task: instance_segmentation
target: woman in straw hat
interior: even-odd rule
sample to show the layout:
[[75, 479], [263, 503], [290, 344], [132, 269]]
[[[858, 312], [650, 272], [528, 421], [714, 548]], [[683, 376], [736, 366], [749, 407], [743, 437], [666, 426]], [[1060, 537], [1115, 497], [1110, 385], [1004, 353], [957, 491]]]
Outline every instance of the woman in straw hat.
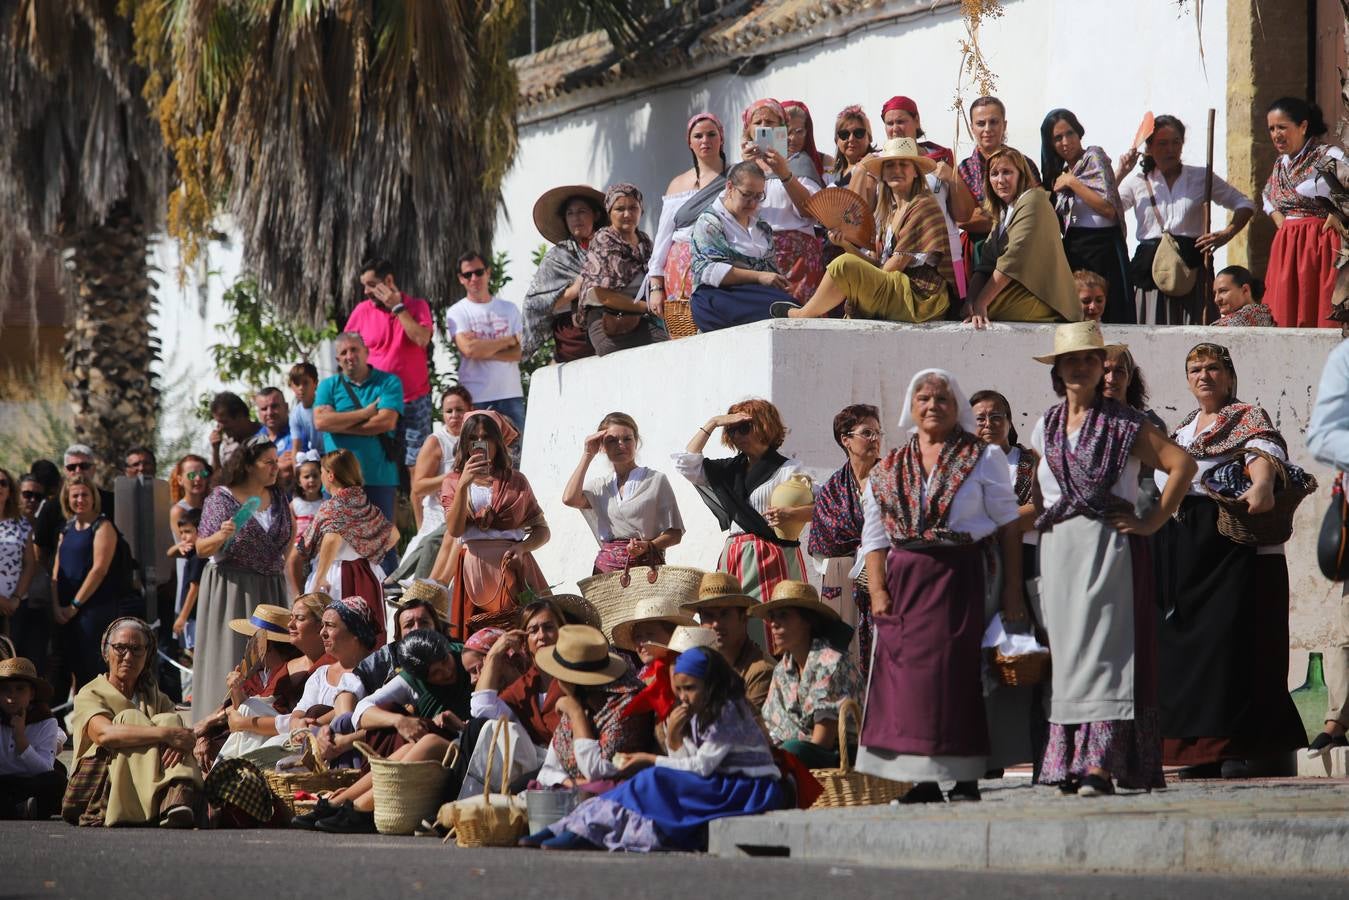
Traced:
[[[295, 682], [291, 679], [290, 663], [304, 657], [294, 645], [290, 632], [291, 611], [283, 607], [259, 603], [248, 618], [234, 619], [229, 624], [230, 629], [251, 638], [260, 632], [266, 637], [266, 649], [254, 672], [245, 677], [236, 669], [229, 671], [225, 685], [229, 695], [223, 710], [223, 721], [228, 724], [231, 734], [218, 749], [218, 755], [228, 758], [239, 756], [264, 744], [268, 737], [276, 735], [275, 729], [261, 723], [289, 710], [302, 692], [290, 693]], [[210, 725], [204, 725], [196, 731], [201, 736]], [[219, 714], [206, 721], [221, 720]], [[307, 661], [301, 664], [307, 670]]]
[[555, 824], [520, 841], [520, 845], [550, 849], [603, 849], [641, 852], [706, 849], [707, 823], [722, 817], [757, 814], [783, 808], [787, 798], [769, 746], [743, 693], [743, 683], [716, 650], [699, 647], [682, 652], [675, 662], [673, 680], [681, 703], [670, 716], [665, 757], [647, 753], [625, 753], [619, 758], [624, 774], [635, 773], [634, 777], [608, 792], [585, 803]]
[[66, 771], [56, 758], [64, 746], [67, 737], [47, 705], [52, 695], [51, 685], [39, 677], [32, 662], [22, 656], [0, 660], [0, 819], [45, 819], [59, 813], [66, 784]]
[[[1021, 590], [1019, 513], [1003, 451], [980, 440], [965, 396], [953, 374], [936, 368], [918, 372], [909, 383], [899, 427], [910, 439], [873, 468], [863, 499], [865, 521], [860, 552], [865, 559], [875, 633], [868, 697], [857, 762], [859, 770], [887, 778], [919, 782], [905, 802], [942, 802], [938, 781], [955, 780], [950, 799], [979, 799], [977, 780], [987, 769], [990, 743], [980, 671], [980, 644], [986, 621], [999, 606], [1008, 621], [1026, 620]], [[1002, 548], [1002, 588], [992, 573], [997, 547]]]
[[636, 186], [628, 183], [610, 185], [603, 201], [611, 224], [597, 230], [588, 247], [580, 278], [577, 324], [584, 326], [597, 356], [667, 340], [669, 336], [661, 319], [652, 314], [642, 294], [646, 289], [646, 276], [652, 245], [650, 237], [639, 229], [644, 197]]
[[523, 358], [528, 359], [552, 336], [555, 342], [554, 356], [555, 362], [567, 362], [595, 355], [585, 330], [574, 323], [573, 315], [579, 296], [579, 277], [588, 246], [596, 230], [609, 222], [603, 206], [604, 193], [587, 185], [566, 185], [547, 190], [535, 203], [532, 216], [537, 229], [551, 245], [541, 261], [526, 292], [523, 308], [524, 331], [522, 343]]
[[704, 111], [690, 118], [686, 127], [686, 139], [693, 161], [691, 168], [672, 179], [662, 199], [662, 206], [647, 274], [649, 286], [648, 301], [651, 311], [656, 315], [663, 315], [665, 299], [688, 300], [693, 293], [692, 266], [692, 223], [679, 227], [675, 220], [680, 209], [704, 189], [721, 180], [727, 167], [724, 129], [716, 114]]
[[101, 648], [108, 672], [87, 683], [77, 694], [70, 723], [74, 741], [74, 771], [62, 801], [62, 817], [72, 825], [152, 825], [189, 829], [196, 824], [202, 777], [192, 757], [193, 734], [183, 723], [172, 700], [157, 689], [156, 668], [157, 643], [153, 629], [141, 619], [125, 617], [114, 620], [102, 635]]
[[924, 322], [944, 316], [950, 305], [955, 278], [948, 235], [940, 206], [930, 192], [925, 176], [936, 169], [936, 163], [919, 153], [916, 143], [907, 137], [888, 141], [884, 152], [866, 159], [859, 167], [880, 177], [882, 184], [876, 208], [877, 246], [861, 249], [837, 232], [830, 232], [830, 240], [849, 252], [831, 261], [817, 291], [802, 308], [785, 302], [775, 303], [770, 310], [775, 317], [810, 318], [825, 316], [846, 299], [852, 300], [858, 317], [911, 323]]
[[[1042, 457], [1037, 470], [1040, 512], [1034, 524], [1040, 532], [1040, 588], [1038, 617], [1047, 634], [1054, 659], [1048, 744], [1040, 772], [1040, 783], [1059, 785], [1062, 791], [1087, 796], [1113, 793], [1115, 786], [1147, 790], [1164, 786], [1157, 701], [1154, 575], [1146, 536], [1155, 533], [1178, 508], [1196, 469], [1194, 461], [1136, 410], [1103, 396], [1103, 370], [1108, 348], [1096, 322], [1088, 321], [1056, 328], [1053, 353], [1035, 359], [1051, 366], [1050, 378], [1056, 393], [1064, 399], [1038, 420], [1031, 442]], [[1139, 467], [1142, 463], [1173, 476], [1155, 509], [1142, 521], [1134, 513]]]
[[1082, 307], [1063, 247], [1058, 224], [1051, 203], [1033, 175], [1029, 161], [1016, 150], [1004, 147], [989, 155], [984, 172], [984, 208], [994, 226], [981, 247], [961, 316], [979, 329], [992, 320], [1046, 322], [1082, 320]]
[[[630, 566], [664, 564], [664, 550], [679, 543], [685, 528], [672, 488], [663, 473], [636, 464], [640, 435], [636, 421], [624, 412], [611, 412], [602, 419], [595, 433], [585, 438], [581, 460], [564, 488], [562, 500], [565, 505], [580, 510], [601, 547], [594, 561], [594, 574], [624, 570]], [[602, 450], [613, 469], [613, 476], [602, 475], [587, 482], [585, 477], [593, 458]]]
[[[1222, 345], [1205, 342], [1192, 347], [1185, 360], [1185, 375], [1198, 405], [1171, 435], [1197, 463], [1193, 476], [1182, 480], [1179, 512], [1156, 543], [1163, 583], [1170, 588], [1159, 634], [1163, 763], [1184, 766], [1182, 778], [1243, 778], [1283, 764], [1289, 752], [1306, 746], [1306, 732], [1285, 684], [1288, 670], [1288, 569], [1282, 544], [1255, 546], [1235, 542], [1219, 533], [1217, 505], [1202, 487], [1208, 478], [1223, 484], [1222, 470], [1234, 473], [1249, 513], [1257, 514], [1274, 508], [1277, 471], [1270, 460], [1251, 455], [1233, 463], [1241, 449], [1259, 450], [1287, 464], [1287, 443], [1263, 408], [1237, 399], [1238, 378], [1230, 352]], [[1178, 480], [1158, 471], [1153, 478], [1165, 493]], [[1321, 750], [1333, 739], [1317, 735]]]
[[861, 700], [863, 688], [856, 664], [849, 654], [833, 647], [823, 636], [830, 624], [838, 621], [838, 613], [820, 600], [814, 587], [802, 581], [786, 581], [776, 585], [771, 600], [751, 608], [749, 614], [766, 622], [775, 645], [782, 650], [762, 712], [763, 721], [773, 744], [797, 757], [810, 768], [827, 768], [839, 765], [838, 743], [839, 707], [847, 699]]

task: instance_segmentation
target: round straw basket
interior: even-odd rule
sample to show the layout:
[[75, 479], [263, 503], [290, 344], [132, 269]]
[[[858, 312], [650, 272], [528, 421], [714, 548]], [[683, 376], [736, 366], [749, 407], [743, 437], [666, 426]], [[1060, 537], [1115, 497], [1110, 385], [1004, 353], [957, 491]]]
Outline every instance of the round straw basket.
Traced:
[[528, 824], [527, 809], [512, 796], [509, 785], [513, 747], [510, 730], [506, 725], [506, 718], [501, 716], [493, 733], [494, 748], [499, 748], [502, 761], [498, 793], [491, 792], [492, 767], [498, 752], [489, 753], [484, 779], [483, 795], [468, 802], [460, 801], [451, 806], [449, 837], [455, 837], [457, 847], [466, 848], [515, 846], [517, 840], [527, 832]]
[[450, 743], [442, 760], [401, 761], [383, 758], [368, 744], [357, 740], [355, 747], [368, 761], [373, 781], [375, 825], [380, 834], [405, 835], [412, 834], [423, 819], [433, 818], [441, 804], [444, 787], [458, 749], [458, 743]]
[[987, 653], [990, 666], [1002, 685], [1020, 687], [1038, 684], [1048, 681], [1051, 669], [1051, 655], [1048, 651], [1011, 656], [1005, 656], [995, 648], [988, 648]]
[[840, 704], [838, 725], [840, 760], [840, 767], [835, 769], [812, 769], [811, 773], [821, 784], [823, 791], [811, 808], [847, 807], [886, 804], [902, 796], [913, 786], [909, 783], [893, 781], [855, 771], [848, 758], [847, 747], [847, 721], [850, 714], [860, 727], [861, 719], [861, 710], [855, 700], [849, 699]]
[[1259, 546], [1283, 544], [1292, 536], [1294, 513], [1302, 501], [1318, 488], [1315, 480], [1309, 473], [1306, 486], [1293, 485], [1283, 462], [1265, 451], [1252, 447], [1243, 447], [1234, 452], [1234, 458], [1255, 457], [1268, 461], [1276, 471], [1276, 484], [1273, 509], [1259, 514], [1248, 513], [1246, 501], [1221, 495], [1204, 482], [1202, 487], [1218, 507], [1217, 529], [1220, 534], [1238, 544]]
[[605, 573], [580, 580], [577, 585], [582, 594], [598, 610], [602, 622], [601, 629], [608, 640], [612, 641], [614, 626], [631, 618], [637, 604], [647, 598], [675, 597], [686, 603], [695, 600], [704, 571], [690, 567], [661, 565], [656, 567], [638, 566], [619, 572]]
[[309, 767], [309, 771], [283, 773], [264, 769], [263, 775], [272, 791], [283, 804], [294, 814], [296, 803], [294, 794], [301, 791], [316, 794], [341, 790], [355, 783], [360, 777], [359, 769], [331, 769], [319, 752], [315, 735], [306, 729], [293, 732], [288, 739], [287, 746], [303, 750], [302, 762]]

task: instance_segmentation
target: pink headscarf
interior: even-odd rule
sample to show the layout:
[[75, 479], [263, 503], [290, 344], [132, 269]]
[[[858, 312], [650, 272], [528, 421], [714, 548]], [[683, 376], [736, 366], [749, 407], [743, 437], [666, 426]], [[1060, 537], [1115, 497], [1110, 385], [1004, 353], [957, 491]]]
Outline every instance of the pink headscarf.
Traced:
[[508, 448], [519, 438], [519, 432], [510, 420], [494, 410], [473, 410], [464, 416], [464, 425], [472, 416], [485, 416], [489, 418], [496, 424], [502, 435], [504, 443]]
[[721, 136], [724, 144], [725, 136], [724, 126], [716, 115], [710, 112], [705, 111], [696, 114], [688, 120], [686, 128], [686, 143], [691, 133], [692, 129], [699, 121], [709, 121], [714, 125]]
[[503, 629], [492, 627], [487, 627], [474, 632], [464, 643], [464, 649], [486, 654], [501, 636], [505, 634]]
[[742, 116], [743, 125], [747, 139], [751, 120], [755, 112], [760, 109], [767, 108], [776, 113], [785, 126], [787, 119], [786, 113], [781, 103], [773, 98], [763, 98], [754, 101], [746, 108]]
[[805, 129], [805, 136], [802, 149], [810, 158], [818, 174], [822, 180], [824, 171], [823, 159], [816, 145], [813, 124], [813, 117], [805, 103], [799, 100], [784, 100], [781, 104], [785, 111], [795, 108], [801, 109], [804, 113], [806, 122]]

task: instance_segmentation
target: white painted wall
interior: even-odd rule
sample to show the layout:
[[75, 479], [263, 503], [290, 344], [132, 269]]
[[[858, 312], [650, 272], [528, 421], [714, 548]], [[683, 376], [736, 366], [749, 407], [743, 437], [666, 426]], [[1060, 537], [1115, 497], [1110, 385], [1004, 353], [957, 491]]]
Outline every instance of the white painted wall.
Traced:
[[[533, 272], [529, 255], [542, 241], [530, 218], [534, 202], [548, 187], [585, 181], [600, 188], [620, 180], [637, 184], [647, 197], [643, 228], [653, 233], [661, 197], [671, 178], [692, 164], [683, 140], [684, 125], [691, 114], [710, 108], [735, 132], [745, 105], [762, 96], [803, 100], [813, 111], [818, 146], [831, 153], [834, 114], [848, 104], [862, 103], [883, 141], [880, 107], [893, 94], [907, 94], [918, 103], [929, 139], [956, 149], [959, 160], [973, 149], [967, 133], [956, 139], [956, 114], [951, 110], [964, 28], [956, 7], [947, 7], [777, 57], [760, 74], [743, 77], [724, 72], [599, 105], [521, 128], [519, 154], [503, 188], [504, 208], [497, 229], [497, 249], [510, 252], [513, 281], [504, 295], [518, 302]], [[1039, 122], [1051, 108], [1073, 109], [1084, 126], [1086, 144], [1099, 144], [1114, 158], [1126, 149], [1145, 110], [1176, 115], [1190, 127], [1186, 162], [1204, 164], [1206, 110], [1217, 109], [1215, 171], [1225, 175], [1226, 5], [1222, 0], [1204, 2], [1203, 69], [1192, 10], [1182, 13], [1174, 0], [1091, 0], [1007, 0], [1005, 16], [984, 25], [979, 38], [1009, 112], [1009, 143], [1039, 160]], [[730, 138], [728, 156], [733, 163], [738, 155], [738, 137]], [[1226, 212], [1215, 208], [1215, 228], [1224, 225]], [[966, 104], [978, 94], [967, 86], [963, 92]]]
[[[880, 406], [888, 448], [905, 440], [896, 427], [905, 390], [914, 372], [933, 365], [951, 369], [969, 394], [986, 387], [1001, 390], [1013, 404], [1015, 425], [1026, 441], [1037, 417], [1054, 402], [1047, 367], [1031, 359], [1052, 349], [1052, 326], [998, 323], [982, 334], [962, 325], [917, 326], [838, 320], [766, 322], [549, 368], [536, 375], [532, 386], [522, 467], [540, 497], [553, 537], [536, 555], [549, 582], [570, 585], [589, 574], [597, 545], [579, 513], [560, 505], [561, 491], [580, 456], [583, 441], [607, 411], [622, 410], [636, 417], [642, 432], [641, 462], [670, 475], [688, 531], [683, 542], [668, 553], [669, 563], [714, 568], [724, 536], [691, 485], [674, 474], [669, 452], [683, 448], [701, 424], [736, 400], [758, 395], [774, 401], [791, 431], [783, 449], [823, 479], [844, 462], [831, 436], [832, 416], [845, 405], [864, 401]], [[1201, 340], [1220, 340], [1230, 348], [1239, 373], [1241, 399], [1265, 406], [1288, 441], [1292, 460], [1315, 473], [1324, 489], [1299, 508], [1295, 536], [1288, 549], [1292, 591], [1292, 645], [1309, 650], [1327, 645], [1340, 589], [1320, 577], [1314, 558], [1316, 534], [1327, 500], [1331, 473], [1310, 458], [1304, 435], [1324, 359], [1339, 339], [1335, 331], [1125, 327], [1108, 327], [1106, 339], [1128, 343], [1147, 379], [1153, 408], [1172, 428], [1194, 407], [1182, 371], [1187, 350]], [[597, 460], [591, 473], [606, 471], [607, 464]], [[719, 448], [708, 455], [730, 455]]]

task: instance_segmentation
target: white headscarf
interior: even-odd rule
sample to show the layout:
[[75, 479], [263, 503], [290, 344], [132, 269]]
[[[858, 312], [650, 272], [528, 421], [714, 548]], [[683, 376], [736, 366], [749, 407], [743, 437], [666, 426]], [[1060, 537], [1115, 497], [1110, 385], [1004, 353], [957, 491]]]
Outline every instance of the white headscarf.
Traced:
[[961, 388], [955, 376], [947, 370], [936, 368], [927, 368], [916, 373], [909, 384], [904, 400], [898, 427], [907, 433], [917, 429], [917, 423], [911, 414], [913, 399], [919, 385], [930, 377], [938, 377], [947, 383], [953, 395], [957, 407], [958, 423], [963, 430], [972, 435], [976, 434], [976, 427], [972, 410], [967, 397]]

